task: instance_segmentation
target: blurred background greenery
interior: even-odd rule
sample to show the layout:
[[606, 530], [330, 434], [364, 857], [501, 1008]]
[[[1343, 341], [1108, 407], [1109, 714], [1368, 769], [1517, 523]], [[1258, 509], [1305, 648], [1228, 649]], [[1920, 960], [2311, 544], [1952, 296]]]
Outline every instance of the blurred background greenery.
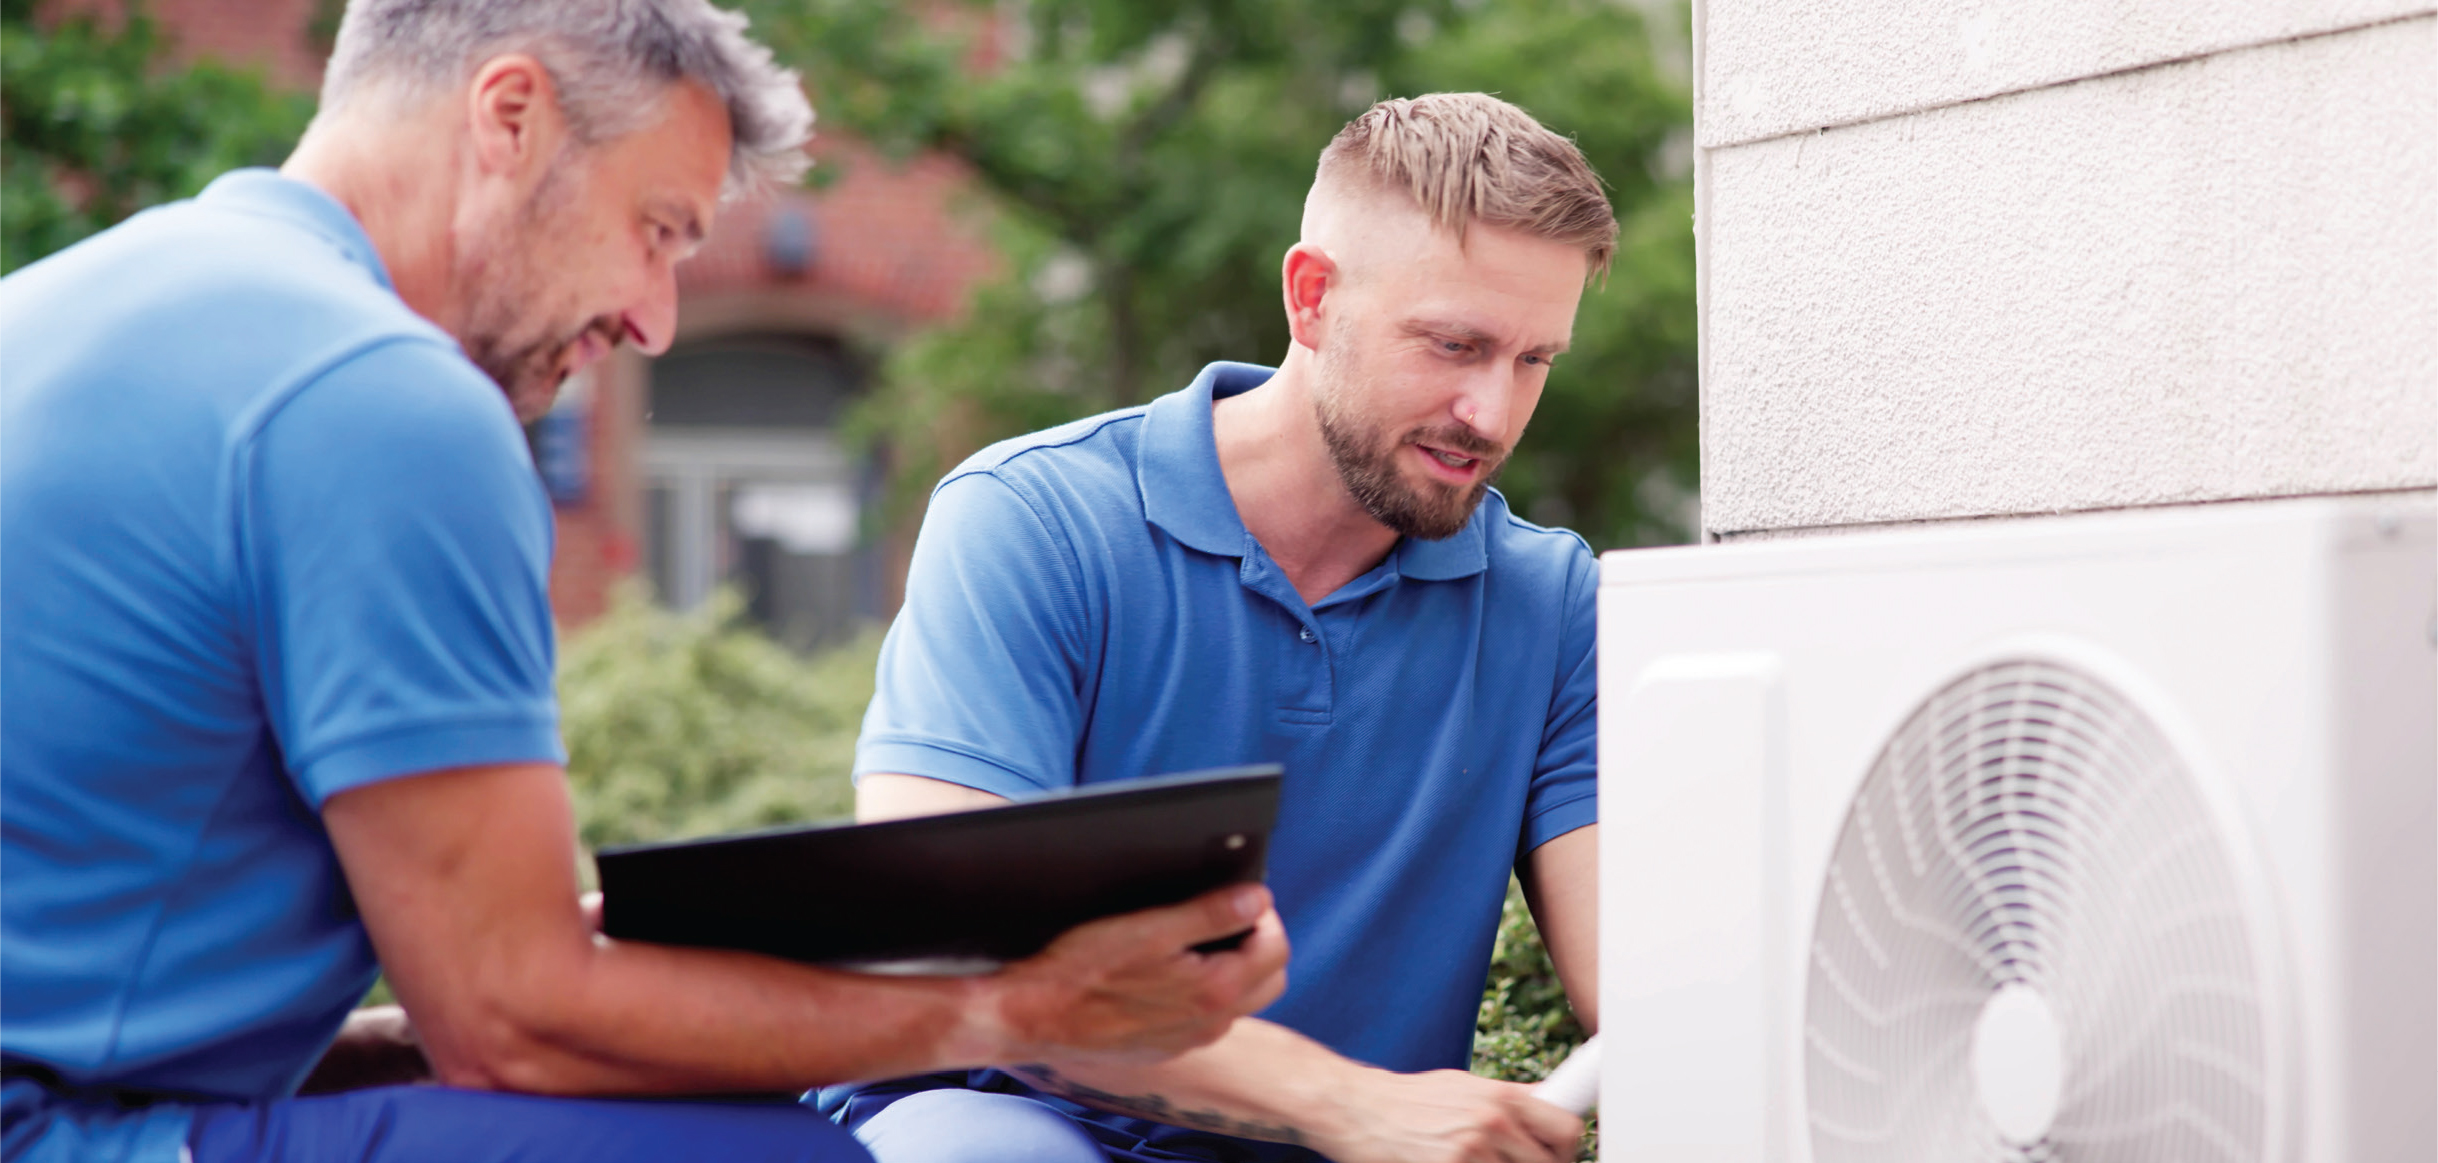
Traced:
[[207, 61], [169, 66], [170, 39], [140, 8], [116, 26], [83, 14], [36, 22], [37, 0], [0, 0], [0, 273], [5, 273], [108, 226], [145, 206], [193, 194], [221, 172], [246, 165], [277, 165], [294, 143], [313, 111], [310, 97], [269, 87], [258, 75]]

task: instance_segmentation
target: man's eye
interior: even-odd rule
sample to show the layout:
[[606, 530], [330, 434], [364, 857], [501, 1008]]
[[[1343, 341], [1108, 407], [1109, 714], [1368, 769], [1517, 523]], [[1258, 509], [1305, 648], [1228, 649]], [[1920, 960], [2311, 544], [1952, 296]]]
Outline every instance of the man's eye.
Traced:
[[1450, 340], [1441, 340], [1443, 350], [1453, 353], [1465, 351], [1468, 346], [1460, 341]]

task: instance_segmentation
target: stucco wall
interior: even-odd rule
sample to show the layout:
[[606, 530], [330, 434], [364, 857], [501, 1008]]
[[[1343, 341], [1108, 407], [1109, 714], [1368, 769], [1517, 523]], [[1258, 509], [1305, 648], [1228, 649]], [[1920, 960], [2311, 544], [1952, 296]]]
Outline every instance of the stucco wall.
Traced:
[[2057, 0], [1936, 13], [1896, 0], [1787, 5], [1761, 0], [1711, 0], [1696, 12], [1703, 337], [1703, 525], [1713, 535], [2438, 484], [2438, 18], [2428, 0], [2295, 0], [2282, 4], [2194, 6], [2179, 0]]

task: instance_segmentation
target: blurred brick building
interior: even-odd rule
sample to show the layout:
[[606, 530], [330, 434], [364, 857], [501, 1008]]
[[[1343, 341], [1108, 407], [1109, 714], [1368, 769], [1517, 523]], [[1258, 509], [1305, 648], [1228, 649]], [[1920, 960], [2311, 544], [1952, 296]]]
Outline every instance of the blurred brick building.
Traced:
[[[891, 163], [843, 134], [824, 133], [813, 150], [829, 182], [725, 210], [702, 253], [680, 268], [680, 313], [674, 346], [655, 360], [625, 349], [568, 385], [558, 409], [530, 428], [538, 468], [553, 499], [559, 531], [551, 594], [562, 625], [578, 625], [602, 612], [617, 581], [639, 574], [670, 604], [688, 607], [724, 583], [744, 591], [753, 616], [784, 641], [809, 648], [895, 610], [906, 546], [876, 531], [882, 473], [837, 437], [841, 413], [865, 388], [873, 352], [909, 329], [954, 314], [995, 261], [976, 229], [955, 210], [966, 181], [957, 163], [936, 156]], [[341, 0], [149, 0], [148, 9], [177, 42], [179, 54], [258, 70], [276, 85], [315, 89]], [[118, 10], [117, 0], [56, 0], [56, 9]]]

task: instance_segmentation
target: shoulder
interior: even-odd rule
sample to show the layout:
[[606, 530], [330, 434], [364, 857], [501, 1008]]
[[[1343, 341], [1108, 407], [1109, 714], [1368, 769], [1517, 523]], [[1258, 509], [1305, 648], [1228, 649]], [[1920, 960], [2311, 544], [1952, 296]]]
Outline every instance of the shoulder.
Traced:
[[1562, 592], [1581, 587], [1586, 580], [1596, 578], [1597, 556], [1581, 536], [1568, 529], [1538, 525], [1514, 514], [1503, 495], [1493, 488], [1486, 496], [1476, 517], [1482, 526], [1490, 572], [1496, 580], [1553, 586]]
[[1061, 469], [1112, 466], [1120, 462], [1131, 472], [1133, 451], [1132, 430], [1143, 419], [1148, 406], [1137, 406], [1086, 417], [1046, 429], [996, 442], [967, 458], [945, 480], [974, 473], [1021, 475]]
[[1127, 503], [1140, 514], [1139, 488], [1136, 477], [1139, 432], [1147, 407], [1139, 406], [1096, 415], [992, 444], [967, 459], [940, 481], [934, 500], [951, 491], [951, 487], [974, 477], [988, 477], [1035, 508], [1046, 519], [1052, 510], [1098, 509], [1112, 502]]
[[446, 453], [449, 461], [473, 458], [504, 460], [524, 473], [526, 458], [522, 431], [502, 389], [472, 365], [455, 346], [410, 333], [368, 337], [365, 343], [305, 372], [293, 388], [266, 409], [258, 428], [307, 431], [316, 444], [341, 444], [329, 452], [345, 456], [345, 443], [407, 452], [423, 450]]
[[[439, 336], [439, 330], [416, 315], [340, 242], [306, 223], [203, 202], [185, 201], [151, 209], [9, 276], [8, 282], [24, 289], [15, 299], [70, 297], [84, 311], [119, 317], [175, 312], [221, 323], [253, 324], [246, 330], [272, 336], [304, 336], [319, 326], [342, 322]], [[302, 315], [264, 314], [266, 306], [301, 310]]]
[[239, 428], [276, 404], [276, 398], [359, 352], [396, 343], [420, 344], [441, 356], [457, 353], [453, 339], [408, 308], [345, 245], [304, 223], [202, 203], [188, 202], [155, 209], [0, 280], [0, 325], [21, 383], [52, 392], [78, 393], [152, 415], [189, 414]]
[[352, 521], [405, 544], [423, 544], [420, 531], [430, 531], [451, 547], [443, 555], [468, 555], [497, 563], [502, 557], [546, 570], [553, 536], [552, 516], [521, 431], [503, 393], [454, 350], [407, 336], [369, 345], [308, 376], [243, 427], [236, 448], [247, 506], [275, 525], [330, 530], [330, 521]]

